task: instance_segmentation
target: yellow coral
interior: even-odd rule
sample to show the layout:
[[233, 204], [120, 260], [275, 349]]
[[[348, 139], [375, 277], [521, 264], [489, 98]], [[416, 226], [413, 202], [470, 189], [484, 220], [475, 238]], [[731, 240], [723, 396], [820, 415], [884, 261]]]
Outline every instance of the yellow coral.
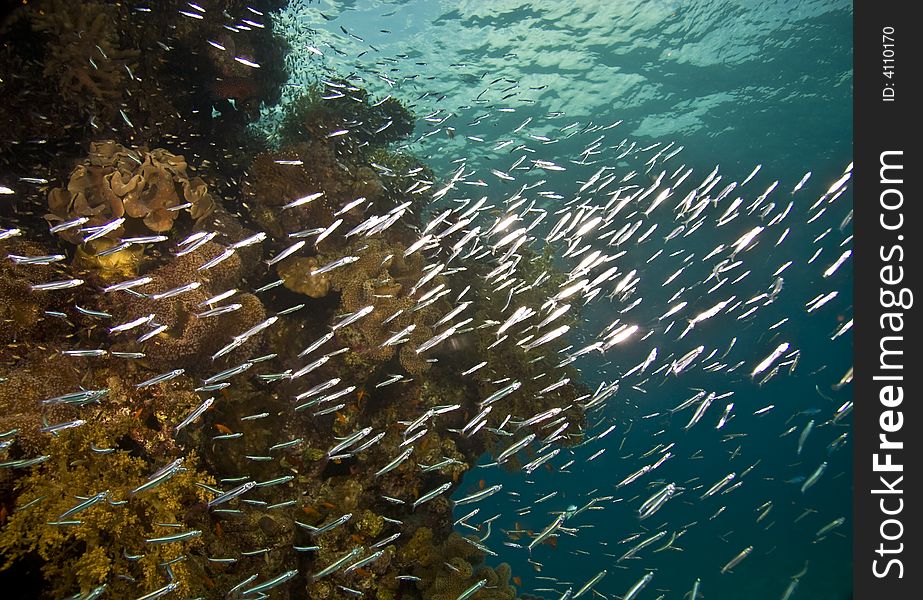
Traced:
[[472, 565], [461, 557], [454, 557], [447, 562], [456, 570], [456, 573], [459, 578], [466, 579], [470, 578], [474, 573]]
[[[51, 441], [46, 452], [50, 457], [17, 483], [19, 510], [14, 512], [0, 534], [0, 548], [9, 566], [25, 553], [34, 552], [45, 561], [43, 571], [59, 597], [79, 590], [84, 593], [105, 582], [109, 593], [116, 597], [134, 596], [155, 587], [164, 574], [158, 565], [203, 542], [198, 538], [167, 544], [149, 544], [146, 539], [164, 535], [164, 530], [156, 528], [155, 523], [177, 523], [190, 530], [193, 525], [183, 523], [189, 507], [208, 498], [194, 482], [213, 483], [213, 478], [197, 471], [196, 453], [186, 454], [183, 465], [187, 468], [155, 488], [140, 493], [130, 494], [158, 466], [122, 450], [100, 455], [90, 449], [97, 434], [91, 425], [60, 433]], [[102, 500], [72, 515], [66, 514], [84, 499], [105, 491], [109, 493]], [[186, 594], [196, 593], [201, 583], [185, 580], [180, 583]], [[133, 575], [135, 582], [109, 577], [115, 572]], [[133, 562], [126, 557], [140, 554], [141, 558]]]
[[132, 246], [113, 252], [102, 255], [100, 254], [115, 247], [116, 241], [106, 238], [100, 238], [78, 246], [74, 259], [74, 266], [79, 270], [90, 270], [104, 282], [129, 279], [137, 275], [144, 253], [143, 246]]
[[369, 538], [373, 538], [379, 534], [383, 528], [384, 522], [383, 518], [369, 510], [364, 510], [357, 521], [355, 527], [357, 531]]

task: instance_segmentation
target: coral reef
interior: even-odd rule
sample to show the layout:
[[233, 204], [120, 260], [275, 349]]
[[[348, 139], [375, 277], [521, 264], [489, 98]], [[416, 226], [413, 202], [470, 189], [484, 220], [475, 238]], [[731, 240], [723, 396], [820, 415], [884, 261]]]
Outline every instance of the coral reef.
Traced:
[[102, 283], [129, 279], [137, 275], [144, 259], [144, 245], [136, 245], [120, 248], [118, 243], [114, 239], [104, 237], [92, 240], [88, 243], [79, 245], [76, 250], [73, 262], [74, 268], [79, 272], [89, 272], [97, 276]]
[[[348, 231], [371, 215], [384, 213], [408, 199], [415, 208], [426, 198], [425, 193], [408, 196], [401, 190], [412, 180], [408, 171], [432, 175], [413, 157], [388, 150], [387, 144], [412, 132], [414, 119], [401, 104], [392, 98], [371, 105], [367, 92], [344, 82], [343, 86], [351, 95], [339, 100], [326, 99], [318, 86], [311, 87], [287, 108], [282, 128], [284, 142], [280, 149], [262, 153], [254, 159], [244, 183], [244, 190], [251, 203], [254, 220], [274, 238], [281, 239], [288, 235], [321, 230], [335, 224], [344, 231]], [[336, 248], [337, 241], [330, 236], [323, 249]], [[395, 230], [405, 229], [402, 222]]]
[[60, 332], [62, 325], [45, 313], [56, 304], [54, 296], [31, 294], [31, 285], [54, 279], [56, 270], [54, 264], [18, 264], [12, 260], [10, 256], [47, 256], [51, 254], [47, 248], [30, 241], [12, 240], [0, 248], [0, 360], [11, 350], [10, 344], [25, 340], [34, 335], [45, 337], [39, 332], [44, 328], [56, 328]]
[[475, 597], [493, 600], [516, 598], [516, 589], [509, 584], [511, 572], [508, 564], [500, 563], [495, 569], [483, 564], [484, 554], [456, 532], [451, 533], [441, 545], [433, 547], [431, 533], [421, 529], [422, 534], [413, 538], [407, 545], [409, 553], [401, 557], [417, 565], [415, 571], [421, 579], [419, 584], [423, 598], [435, 600], [456, 600], [462, 593], [481, 580], [486, 578], [487, 584]]
[[[278, 1], [239, 2], [235, 0], [208, 3], [209, 19], [190, 19], [187, 2], [168, 0], [149, 7], [132, 2], [33, 0], [9, 5], [0, 24], [4, 43], [0, 47], [0, 119], [6, 128], [0, 143], [0, 164], [22, 177], [56, 176], [80, 157], [89, 142], [102, 138], [122, 139], [126, 146], [175, 147], [180, 140], [183, 154], [196, 157], [202, 176], [221, 185], [228, 178], [240, 177], [254, 154], [265, 148], [265, 141], [248, 131], [248, 125], [257, 117], [261, 104], [277, 103], [286, 76], [283, 57], [288, 45], [275, 34], [269, 12], [280, 5]], [[261, 65], [255, 69], [235, 60], [237, 56]], [[220, 40], [224, 51], [205, 43], [205, 39]], [[245, 19], [258, 25], [241, 27]]]
[[[210, 477], [197, 471], [195, 453], [186, 453], [183, 462], [185, 469], [157, 487], [138, 493], [132, 493], [158, 466], [119, 448], [101, 455], [93, 448], [109, 448], [119, 441], [110, 437], [119, 430], [116, 423], [108, 422], [104, 428], [91, 425], [51, 439], [46, 450], [48, 459], [17, 482], [17, 492], [21, 500], [0, 533], [0, 548], [8, 565], [23, 553], [33, 553], [43, 560], [43, 574], [53, 585], [49, 595], [60, 597], [79, 589], [86, 592], [105, 584], [108, 594], [119, 597], [131, 596], [139, 589], [156, 589], [169, 581], [167, 572], [162, 565], [201, 545], [197, 535], [175, 542], [162, 543], [146, 541], [185, 531], [196, 524], [189, 514], [190, 507], [207, 499], [206, 492], [194, 483], [214, 484]], [[179, 562], [172, 565], [173, 573], [187, 594], [201, 593], [201, 580], [187, 576], [188, 565]], [[100, 500], [74, 513], [75, 508], [94, 496]]]
[[[384, 345], [395, 333], [413, 326], [399, 354], [401, 364], [410, 374], [422, 374], [430, 365], [412, 349], [433, 336], [432, 324], [448, 310], [446, 301], [420, 309], [416, 305], [418, 299], [411, 294], [413, 284], [421, 277], [423, 262], [419, 255], [404, 256], [405, 248], [401, 243], [390, 244], [381, 238], [351, 243], [341, 254], [326, 253], [306, 259], [296, 259], [280, 267], [279, 273], [288, 288], [313, 297], [320, 297], [323, 290], [340, 293], [340, 302], [336, 312], [341, 315], [351, 314], [371, 305], [374, 309], [359, 321], [337, 330], [337, 338], [343, 347], [349, 348], [345, 361], [348, 367], [360, 373], [366, 373], [377, 365], [388, 361], [399, 351], [396, 343]], [[345, 257], [357, 256], [359, 260], [323, 274], [313, 275], [309, 270]]]
[[[282, 597], [456, 598], [479, 581], [488, 580], [475, 599], [515, 598], [508, 564], [486, 565], [480, 533], [466, 538], [452, 530], [453, 506], [448, 497], [484, 452], [501, 453], [510, 440], [490, 432], [509, 414], [512, 425], [540, 411], [558, 407], [574, 435], [555, 438], [557, 444], [575, 443], [584, 418], [577, 405], [584, 390], [574, 369], [557, 366], [557, 342], [540, 358], [515, 343], [498, 344], [495, 326], [515, 305], [540, 306], [564, 280], [551, 256], [520, 250], [520, 277], [543, 284], [503, 293], [487, 275], [496, 265], [459, 256], [444, 262], [464, 230], [415, 248], [437, 176], [419, 159], [388, 146], [413, 132], [413, 115], [394, 97], [376, 101], [349, 80], [333, 79], [311, 88], [286, 110], [281, 148], [244, 144], [240, 127], [225, 136], [213, 135], [220, 123], [246, 124], [260, 103], [278, 92], [266, 32], [176, 16], [172, 0], [164, 17], [142, 22], [126, 5], [90, 3], [85, 15], [56, 0], [23, 8], [19, 33], [44, 32], [33, 64], [5, 49], [4, 63], [39, 66], [56, 80], [44, 82], [39, 104], [47, 108], [56, 94], [81, 107], [90, 125], [74, 126], [74, 116], [49, 112], [57, 123], [69, 122], [76, 149], [90, 147], [90, 155], [74, 163], [72, 154], [41, 174], [66, 183], [47, 192], [48, 215], [38, 204], [16, 215], [40, 240], [0, 239], [0, 547], [9, 571], [36, 563], [45, 581], [35, 597], [84, 596], [103, 584], [111, 597], [140, 597], [173, 582], [182, 597], [222, 598], [294, 570], [298, 573], [272, 592]], [[521, 384], [477, 437], [457, 434], [506, 379]], [[240, 12], [257, 7], [234, 0], [207, 9], [237, 22]], [[399, 217], [380, 232], [346, 233], [392, 211]], [[71, 279], [81, 283], [49, 293], [34, 285]], [[552, 369], [572, 380], [542, 394]], [[51, 234], [44, 228], [79, 218], [87, 222]], [[465, 293], [473, 306], [445, 320]], [[136, 51], [161, 45], [160, 61]], [[160, 481], [161, 470], [181, 458], [181, 466]], [[467, 377], [474, 355], [487, 364]], [[92, 228], [115, 222], [118, 226], [94, 236]], [[16, 257], [55, 257], [33, 265]], [[133, 26], [113, 27], [116, 13]], [[22, 169], [33, 159], [8, 159]], [[121, 142], [97, 140], [100, 130]], [[448, 331], [445, 341], [421, 348]], [[176, 131], [183, 143], [168, 143]]]
[[406, 107], [393, 97], [387, 97], [377, 101], [372, 100], [367, 91], [344, 79], [331, 79], [322, 84], [316, 83], [306, 88], [299, 97], [287, 106], [282, 126], [282, 137], [290, 143], [304, 139], [321, 140], [332, 140], [331, 134], [344, 129], [349, 129], [351, 133], [343, 142], [358, 147], [371, 145], [385, 146], [408, 136], [414, 131], [414, 117]]
[[[375, 171], [368, 166], [354, 160], [338, 159], [331, 145], [316, 141], [299, 143], [281, 150], [261, 154], [254, 159], [244, 190], [248, 197], [253, 199], [253, 218], [268, 234], [280, 239], [290, 234], [327, 227], [341, 218], [342, 222], [338, 227], [347, 231], [365, 219], [367, 215], [392, 208], [393, 204], [383, 202], [381, 181]], [[335, 247], [341, 236], [325, 240], [324, 248]], [[346, 212], [340, 210], [358, 199], [365, 199]], [[283, 207], [298, 200], [302, 201], [288, 208]], [[304, 200], [319, 194], [311, 200]]]
[[[144, 296], [128, 294], [114, 296], [111, 301], [112, 311], [124, 321], [131, 321], [152, 313], [157, 315], [156, 326], [166, 327], [162, 332], [141, 343], [116, 340], [115, 347], [124, 351], [143, 350], [151, 367], [162, 369], [185, 367], [191, 372], [199, 365], [211, 370], [211, 357], [229, 341], [229, 333], [238, 334], [254, 326], [267, 317], [261, 301], [251, 293], [238, 293], [233, 298], [233, 304], [239, 305], [238, 310], [214, 316], [199, 317], [209, 309], [208, 299], [237, 285], [243, 276], [242, 258], [236, 253], [213, 268], [203, 271], [198, 267], [223, 254], [224, 248], [210, 241], [193, 252], [181, 256], [149, 273], [153, 281], [136, 289]], [[228, 355], [227, 362], [251, 354], [259, 345], [259, 335]], [[191, 284], [198, 284], [197, 288], [163, 299], [160, 294]]]
[[[368, 162], [377, 172], [383, 189], [382, 200], [395, 205], [405, 201], [411, 201], [415, 211], [427, 205], [432, 196], [429, 189], [436, 180], [436, 176], [428, 165], [417, 157], [405, 150], [397, 152], [389, 147], [381, 146], [372, 146], [366, 154]], [[413, 190], [409, 197], [405, 190]]]

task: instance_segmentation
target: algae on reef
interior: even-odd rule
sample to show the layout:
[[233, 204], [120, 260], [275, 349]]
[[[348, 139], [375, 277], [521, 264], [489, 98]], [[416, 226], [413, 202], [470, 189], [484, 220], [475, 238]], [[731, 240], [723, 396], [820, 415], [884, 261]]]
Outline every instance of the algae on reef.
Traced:
[[[297, 569], [300, 574], [272, 592], [280, 597], [339, 598], [345, 587], [373, 597], [450, 599], [486, 578], [478, 599], [515, 598], [508, 564], [488, 565], [476, 539], [452, 531], [452, 506], [445, 493], [413, 506], [427, 492], [448, 484], [452, 489], [485, 452], [499, 453], [508, 440], [489, 432], [503, 421], [494, 413], [479, 436], [457, 436], [501, 378], [521, 382], [521, 392], [505, 399], [505, 412], [522, 417], [558, 407], [574, 436], [552, 440], [564, 446], [577, 438], [584, 418], [574, 402], [585, 391], [573, 369], [567, 383], [543, 395], [541, 373], [550, 366], [516, 344], [496, 345], [495, 334], [474, 325], [502, 318], [511, 298], [492, 289], [485, 265], [456, 256], [453, 277], [427, 269], [424, 253], [450, 254], [453, 241], [444, 237], [410, 253], [432, 198], [433, 171], [415, 157], [388, 146], [413, 132], [413, 115], [394, 97], [377, 101], [347, 80], [331, 81], [342, 96], [324, 99], [321, 87], [313, 87], [287, 109], [281, 149], [257, 144], [235, 153], [242, 169], [200, 159], [187, 145], [210, 134], [209, 123], [172, 117], [189, 90], [130, 43], [172, 30], [179, 46], [197, 35], [189, 22], [152, 21], [150, 31], [115, 29], [107, 13], [125, 7], [92, 2], [86, 15], [75, 14], [64, 2], [48, 1], [42, 14], [26, 9], [30, 26], [45, 33], [48, 52], [43, 68], [62, 96], [89, 111], [102, 131], [90, 127], [81, 137], [80, 155], [46, 167], [56, 184], [19, 215], [29, 239], [0, 240], [0, 515], [0, 547], [8, 573], [37, 562], [45, 582], [34, 597], [60, 598], [104, 586], [112, 597], [138, 597], [176, 581], [181, 595], [221, 598], [255, 573], [266, 576]], [[222, 80], [209, 90], [210, 101], [271, 97], [269, 80], [240, 82], [240, 65], [214, 53], [198, 57]], [[517, 302], [538, 306], [562, 280], [550, 256], [524, 253], [521, 268], [529, 279], [544, 282], [515, 296]], [[449, 341], [420, 353], [421, 346], [451, 325], [439, 322], [453, 307], [454, 285], [468, 286], [466, 322]], [[376, 442], [360, 452], [333, 454], [337, 439], [367, 428]], [[367, 565], [317, 578], [311, 576], [356, 549], [356, 560], [381, 552]], [[379, 233], [346, 235], [369, 218], [396, 210], [401, 218]], [[427, 430], [401, 465], [386, 469], [406, 449], [405, 426], [421, 418]], [[126, 98], [131, 128], [114, 109], [124, 84], [151, 91]], [[231, 503], [208, 507], [208, 502], [245, 481], [257, 484]], [[52, 293], [34, 291], [36, 283], [80, 278], [84, 285]], [[237, 54], [274, 53], [250, 37], [237, 39]], [[85, 72], [87, 52], [110, 57], [100, 72]], [[23, 265], [9, 257], [55, 255], [49, 264]], [[129, 291], [102, 291], [116, 282], [150, 277]], [[82, 225], [49, 234], [46, 227], [86, 217]], [[332, 338], [305, 357], [298, 354], [332, 329]], [[297, 240], [306, 241], [295, 255], [273, 262]], [[119, 219], [118, 226], [87, 242], [86, 235]], [[466, 378], [474, 355], [488, 364]], [[365, 310], [364, 317], [340, 328], [341, 318]], [[264, 231], [266, 243], [235, 245]], [[33, 166], [36, 155], [22, 158], [5, 163]], [[71, 39], [74, 27], [85, 28], [88, 39]], [[216, 372], [242, 370], [205, 385]], [[177, 127], [175, 146], [167, 141], [171, 122]], [[160, 470], [181, 459], [161, 482]], [[144, 83], [129, 76], [136, 62]], [[323, 396], [311, 390], [334, 381]], [[329, 531], [322, 526], [351, 515]], [[379, 549], [376, 542], [401, 533]], [[143, 323], [124, 331], [117, 324]], [[342, 266], [315, 273], [339, 260]]]

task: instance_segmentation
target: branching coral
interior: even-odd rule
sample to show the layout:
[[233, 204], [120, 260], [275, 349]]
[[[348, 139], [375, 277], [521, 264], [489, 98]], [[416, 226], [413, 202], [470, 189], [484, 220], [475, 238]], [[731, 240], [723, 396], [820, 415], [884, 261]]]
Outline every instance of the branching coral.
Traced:
[[[202, 219], [214, 211], [215, 203], [205, 184], [199, 177], [188, 177], [186, 159], [160, 148], [152, 150], [143, 147], [134, 151], [113, 141], [91, 142], [89, 156], [72, 171], [66, 188], [53, 188], [49, 194], [48, 201], [51, 213], [46, 218], [53, 223], [81, 217], [89, 218], [83, 229], [105, 224], [119, 218], [126, 218], [123, 225], [108, 233], [106, 237], [117, 238], [127, 231], [142, 232], [164, 232], [170, 230], [181, 209], [185, 207], [194, 220]], [[72, 228], [61, 232], [62, 237], [77, 244], [81, 238], [80, 229]]]
[[50, 36], [44, 72], [45, 76], [57, 78], [60, 91], [64, 98], [84, 105], [91, 104], [104, 109], [121, 98], [128, 76], [126, 68], [137, 56], [137, 51], [122, 49], [110, 8], [99, 2], [74, 3], [63, 0], [43, 0], [35, 10], [34, 27]]

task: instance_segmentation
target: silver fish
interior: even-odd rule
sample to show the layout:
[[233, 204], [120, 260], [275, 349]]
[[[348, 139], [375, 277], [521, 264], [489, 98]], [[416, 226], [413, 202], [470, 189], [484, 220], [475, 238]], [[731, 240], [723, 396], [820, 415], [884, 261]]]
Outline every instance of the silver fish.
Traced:
[[336, 560], [327, 567], [312, 575], [312, 580], [316, 581], [337, 571], [353, 559], [361, 554], [365, 551], [365, 547], [359, 546], [348, 552]]
[[241, 495], [254, 488], [257, 484], [253, 481], [247, 481], [239, 486], [221, 494], [209, 501], [207, 505], [210, 508], [231, 500]]
[[214, 401], [214, 398], [207, 398], [174, 428], [174, 434], [193, 422], [207, 410], [211, 407]]
[[347, 256], [335, 260], [325, 265], [311, 271], [311, 276], [315, 276], [321, 274], [326, 273], [338, 268], [352, 263], [358, 261], [360, 257], [354, 256]]
[[399, 466], [409, 457], [413, 450], [413, 446], [407, 448], [403, 451], [394, 459], [375, 473], [375, 477], [378, 477], [387, 473], [395, 469]]
[[168, 381], [182, 375], [185, 371], [185, 369], [181, 368], [153, 377], [138, 384], [134, 387], [140, 389]]
[[428, 502], [437, 496], [438, 496], [453, 486], [451, 481], [447, 481], [441, 485], [427, 492], [418, 498], [413, 503], [413, 507], [415, 508], [426, 502]]
[[53, 281], [30, 285], [30, 289], [33, 291], [51, 291], [75, 288], [84, 284], [84, 279], [72, 279]]

